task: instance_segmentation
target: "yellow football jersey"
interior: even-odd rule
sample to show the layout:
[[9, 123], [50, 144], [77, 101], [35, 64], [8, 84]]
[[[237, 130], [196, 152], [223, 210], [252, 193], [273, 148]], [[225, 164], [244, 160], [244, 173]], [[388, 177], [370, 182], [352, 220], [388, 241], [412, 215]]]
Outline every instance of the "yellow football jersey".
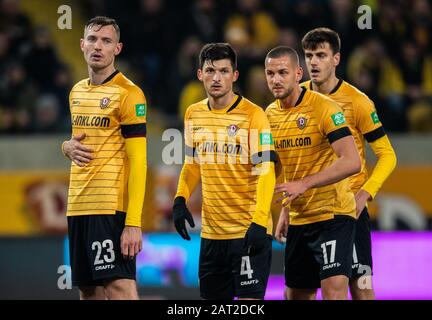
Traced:
[[[302, 92], [295, 106], [286, 109], [282, 108], [279, 99], [269, 105], [266, 111], [274, 137], [274, 143], [276, 151], [282, 163], [285, 181], [299, 180], [307, 176], [321, 171], [332, 163], [337, 158], [330, 144], [343, 137], [351, 135], [340, 107], [330, 99], [318, 93], [302, 88]], [[312, 188], [293, 201], [290, 206], [290, 224], [297, 225], [307, 224], [332, 219], [336, 213], [355, 217], [355, 205], [354, 196], [349, 187], [348, 178], [336, 183], [318, 188]]]
[[72, 162], [71, 166], [67, 216], [106, 214], [114, 214], [118, 211], [127, 211], [127, 185], [129, 170], [129, 164], [125, 148], [125, 138], [146, 136], [146, 116], [147, 108], [145, 96], [141, 90], [121, 73], [116, 71], [100, 85], [91, 85], [88, 78], [77, 83], [70, 92], [70, 106], [72, 125], [72, 135], [86, 134], [86, 138], [80, 142], [93, 149], [94, 159], [84, 167], [79, 167]]
[[[361, 159], [361, 171], [350, 177], [350, 187], [355, 194], [368, 179], [368, 174], [366, 165], [365, 148], [365, 139], [370, 143], [384, 136], [385, 132], [383, 127], [379, 119], [373, 102], [362, 92], [348, 83], [340, 79], [336, 86], [327, 96], [336, 102], [342, 108], [348, 125], [354, 137]], [[312, 90], [312, 85], [311, 81], [305, 81], [302, 85]]]
[[[202, 230], [201, 237], [209, 239], [228, 239], [243, 238], [252, 220], [256, 207], [256, 196], [258, 176], [255, 165], [262, 162], [275, 160], [275, 156], [273, 142], [268, 121], [263, 109], [238, 94], [229, 106], [221, 110], [211, 109], [206, 99], [190, 106], [186, 111], [185, 118], [186, 163], [199, 163], [202, 187]], [[272, 220], [269, 212], [268, 233], [272, 234]]]

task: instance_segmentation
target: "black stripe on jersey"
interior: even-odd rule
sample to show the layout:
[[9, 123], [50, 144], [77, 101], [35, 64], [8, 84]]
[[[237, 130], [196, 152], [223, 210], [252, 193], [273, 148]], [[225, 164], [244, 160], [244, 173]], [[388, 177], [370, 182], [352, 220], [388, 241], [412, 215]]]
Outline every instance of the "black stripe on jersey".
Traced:
[[296, 106], [301, 103], [302, 100], [307, 90], [307, 88], [303, 87], [301, 87], [302, 91], [300, 95], [295, 104], [295, 106]]
[[330, 93], [329, 93], [330, 95], [335, 93], [340, 87], [342, 85], [343, 81], [344, 80], [340, 79], [339, 80], [336, 86], [332, 89]]
[[261, 163], [264, 162], [277, 162], [278, 157], [276, 152], [274, 150], [270, 150], [270, 151], [259, 152], [255, 154], [251, 155], [251, 158], [252, 164], [256, 165]]
[[351, 132], [348, 127], [342, 127], [328, 134], [327, 137], [329, 141], [330, 144], [344, 137], [352, 135]]
[[138, 123], [140, 124], [122, 125], [121, 126], [121, 132], [124, 138], [142, 137], [146, 137], [146, 123]]
[[380, 127], [369, 132], [365, 134], [364, 135], [365, 138], [368, 143], [369, 143], [373, 142], [382, 137], [386, 135], [384, 128], [381, 125]]

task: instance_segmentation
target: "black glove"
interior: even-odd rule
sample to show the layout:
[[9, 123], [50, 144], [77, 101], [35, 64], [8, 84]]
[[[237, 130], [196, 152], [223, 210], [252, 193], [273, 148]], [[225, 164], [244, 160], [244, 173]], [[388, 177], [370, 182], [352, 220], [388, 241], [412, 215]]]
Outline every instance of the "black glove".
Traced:
[[260, 252], [263, 247], [264, 247], [267, 237], [267, 228], [264, 227], [253, 222], [252, 222], [247, 231], [245, 237], [245, 245], [247, 252], [248, 255], [254, 255], [259, 252]]
[[191, 239], [187, 231], [185, 224], [185, 220], [187, 220], [189, 224], [192, 228], [195, 227], [195, 224], [192, 216], [186, 205], [185, 197], [180, 196], [175, 198], [173, 206], [173, 219], [176, 230], [180, 234], [183, 239], [187, 240]]

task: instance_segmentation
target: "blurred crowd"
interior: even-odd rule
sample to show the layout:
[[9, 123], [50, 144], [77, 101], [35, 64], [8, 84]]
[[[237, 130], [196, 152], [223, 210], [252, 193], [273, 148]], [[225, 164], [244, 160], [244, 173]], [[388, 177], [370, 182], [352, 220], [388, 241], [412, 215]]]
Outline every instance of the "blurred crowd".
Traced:
[[[137, 0], [119, 2], [114, 0], [81, 0], [75, 2], [89, 18], [98, 15], [107, 15], [115, 18], [120, 26], [123, 51], [119, 58], [120, 69], [141, 86], [146, 93], [151, 109], [181, 121], [186, 106], [204, 97], [203, 88], [196, 78], [197, 56], [203, 44], [210, 42], [229, 42], [235, 47], [239, 55], [240, 76], [236, 90], [264, 108], [272, 100], [266, 85], [263, 63], [266, 52], [276, 45], [286, 45], [296, 48], [302, 56], [300, 42], [304, 34], [314, 27], [327, 26], [339, 32], [342, 42], [342, 62], [338, 69], [338, 76], [358, 87], [374, 101], [387, 132], [432, 132], [432, 4], [427, 0], [331, 0], [327, 1], [311, 0]], [[34, 26], [31, 18], [22, 12], [16, 0], [0, 0], [0, 133], [26, 133], [69, 132], [68, 91], [73, 84], [70, 72], [57, 53], [49, 34], [56, 29], [45, 26]], [[358, 6], [367, 4], [372, 10], [372, 29], [361, 30], [358, 26]], [[305, 71], [305, 80], [309, 77]]]

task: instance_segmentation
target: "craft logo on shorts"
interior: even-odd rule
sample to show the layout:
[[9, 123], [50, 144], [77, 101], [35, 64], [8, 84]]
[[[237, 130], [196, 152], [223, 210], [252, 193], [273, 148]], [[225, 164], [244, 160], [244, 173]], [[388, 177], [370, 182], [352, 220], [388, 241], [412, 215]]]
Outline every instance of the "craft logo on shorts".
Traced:
[[239, 129], [240, 128], [236, 125], [233, 124], [229, 126], [228, 125], [227, 130], [228, 136], [232, 137], [236, 135], [236, 134]]
[[105, 97], [101, 99], [100, 102], [100, 108], [103, 109], [107, 108], [110, 102], [110, 99], [107, 97]]
[[301, 117], [297, 119], [297, 125], [300, 130], [303, 130], [305, 127], [307, 123], [307, 119], [305, 117]]

